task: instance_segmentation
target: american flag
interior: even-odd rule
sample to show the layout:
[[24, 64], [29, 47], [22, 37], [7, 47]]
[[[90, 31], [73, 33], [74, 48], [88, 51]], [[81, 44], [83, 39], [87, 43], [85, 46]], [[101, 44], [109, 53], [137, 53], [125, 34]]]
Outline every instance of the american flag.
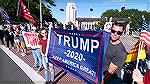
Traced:
[[2, 13], [3, 19], [8, 22], [10, 22], [10, 18], [5, 10], [3, 8]]
[[150, 28], [149, 30], [149, 25], [147, 21], [146, 21], [144, 17], [142, 20], [142, 29], [140, 39], [142, 42], [143, 40], [145, 44], [150, 47], [150, 30], [149, 32]]

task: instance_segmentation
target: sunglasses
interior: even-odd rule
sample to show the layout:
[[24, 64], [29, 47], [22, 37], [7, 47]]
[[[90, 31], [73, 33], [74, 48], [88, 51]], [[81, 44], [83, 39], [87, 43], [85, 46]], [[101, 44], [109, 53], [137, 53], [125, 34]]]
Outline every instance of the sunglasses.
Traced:
[[122, 35], [123, 32], [119, 31], [114, 31], [116, 30], [111, 29], [111, 33], [113, 33], [117, 32], [118, 35]]

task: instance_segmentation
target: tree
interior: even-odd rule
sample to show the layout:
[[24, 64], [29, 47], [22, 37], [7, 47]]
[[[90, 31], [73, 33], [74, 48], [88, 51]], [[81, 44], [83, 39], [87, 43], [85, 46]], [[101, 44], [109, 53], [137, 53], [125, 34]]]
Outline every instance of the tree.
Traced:
[[102, 17], [106, 17], [111, 18], [109, 17], [117, 18], [115, 17], [120, 18], [129, 18], [130, 16], [131, 22], [130, 20], [131, 24], [130, 22], [131, 28], [135, 31], [139, 31], [141, 27], [142, 21], [142, 16], [143, 14], [147, 21], [150, 21], [150, 12], [144, 11], [140, 11], [137, 9], [125, 9], [120, 11], [120, 13], [116, 8], [115, 10], [111, 9], [108, 10], [106, 10], [103, 14], [102, 12]]
[[108, 17], [106, 18], [115, 17], [121, 17], [119, 15], [119, 11], [117, 9], [113, 10], [114, 9], [108, 9], [110, 10], [106, 10], [106, 12], [103, 12], [101, 16], [102, 17]]
[[103, 30], [105, 22], [103, 21], [99, 21], [98, 24], [93, 25], [96, 30], [98, 30], [102, 29]]
[[[7, 12], [10, 17], [11, 21], [14, 22], [29, 22], [24, 19], [24, 18], [17, 16], [16, 17], [17, 12], [18, 2], [20, 0], [1, 0], [1, 5]], [[28, 9], [33, 18], [35, 18], [37, 22], [39, 22], [40, 16], [40, 5], [39, 0], [22, 0], [25, 5]], [[56, 21], [56, 19], [52, 18], [51, 10], [50, 10], [45, 7], [44, 6], [42, 3], [42, 12], [43, 20], [48, 21], [46, 22], [52, 21]], [[50, 3], [51, 6], [57, 6], [55, 5], [53, 0], [45, 0]], [[53, 19], [55, 20], [52, 20]]]

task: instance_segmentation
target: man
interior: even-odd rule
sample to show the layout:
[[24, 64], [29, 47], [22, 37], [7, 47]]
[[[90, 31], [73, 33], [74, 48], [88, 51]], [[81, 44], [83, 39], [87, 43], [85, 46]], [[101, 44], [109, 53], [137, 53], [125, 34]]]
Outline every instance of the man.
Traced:
[[107, 84], [114, 84], [118, 83], [117, 84], [122, 82], [120, 78], [121, 76], [121, 70], [125, 61], [127, 54], [127, 52], [125, 48], [120, 40], [120, 36], [124, 33], [125, 29], [124, 25], [120, 23], [115, 23], [114, 25], [113, 23], [110, 34], [110, 39], [107, 49], [106, 54], [104, 58], [104, 77], [102, 81], [102, 83]]

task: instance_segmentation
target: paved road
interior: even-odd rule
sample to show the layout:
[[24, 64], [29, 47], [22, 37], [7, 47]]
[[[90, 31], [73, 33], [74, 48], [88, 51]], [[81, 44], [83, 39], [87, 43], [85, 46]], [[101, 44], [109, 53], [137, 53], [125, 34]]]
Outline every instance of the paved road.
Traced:
[[121, 35], [121, 40], [125, 47], [128, 52], [129, 52], [137, 41], [137, 39], [127, 35], [123, 35], [122, 37]]
[[30, 79], [23, 71], [23, 70], [16, 65], [7, 55], [7, 54], [4, 53], [2, 49], [0, 49], [0, 84], [34, 84]]

